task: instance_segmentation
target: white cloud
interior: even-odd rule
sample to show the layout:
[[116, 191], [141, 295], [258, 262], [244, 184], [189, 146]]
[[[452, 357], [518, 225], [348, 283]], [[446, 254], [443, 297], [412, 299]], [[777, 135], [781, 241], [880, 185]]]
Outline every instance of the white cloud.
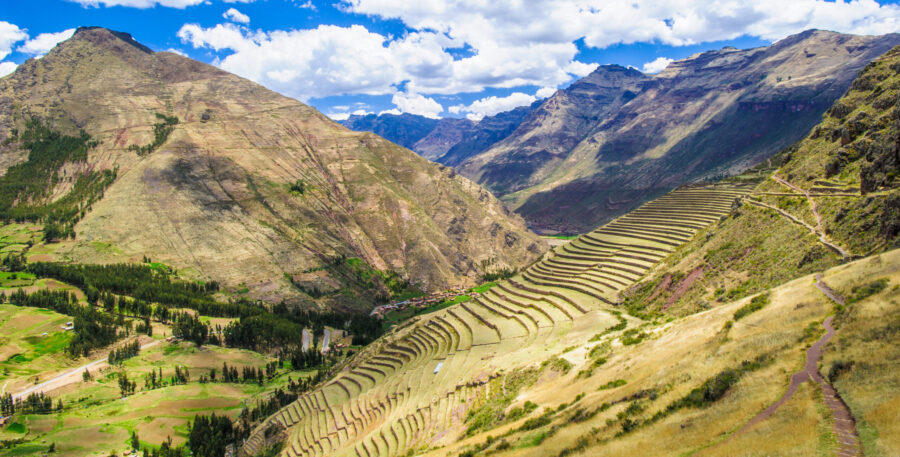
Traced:
[[245, 14], [241, 13], [238, 9], [232, 7], [227, 10], [222, 16], [223, 18], [228, 19], [234, 22], [246, 24], [250, 22], [250, 18]]
[[454, 114], [467, 113], [466, 117], [474, 121], [480, 120], [486, 116], [491, 116], [503, 112], [508, 111], [520, 106], [529, 105], [538, 99], [534, 96], [519, 92], [515, 92], [505, 97], [491, 96], [474, 101], [469, 106], [461, 105], [452, 106], [447, 110]]
[[408, 93], [396, 92], [392, 98], [392, 103], [397, 107], [400, 112], [420, 115], [431, 118], [439, 118], [439, 115], [444, 109], [442, 105], [433, 99], [416, 93]]
[[[400, 20], [410, 31], [398, 37], [373, 32], [362, 25], [343, 26], [321, 25], [313, 29], [261, 31], [230, 23], [206, 27], [186, 23], [177, 35], [192, 47], [214, 49], [220, 56], [212, 63], [300, 100], [343, 94], [387, 95], [402, 92], [427, 96], [481, 91], [487, 88], [558, 87], [593, 71], [597, 65], [576, 61], [578, 39], [595, 48], [620, 43], [651, 42], [678, 46], [734, 38], [747, 35], [773, 40], [813, 27], [853, 33], [884, 33], [900, 30], [900, 6], [894, 4], [880, 5], [874, 0], [755, 0], [719, 0], [715, 2], [696, 0], [634, 0], [630, 2], [606, 2], [598, 0], [544, 0], [538, 9], [533, 2], [486, 2], [482, 0], [410, 1], [404, 0], [339, 0], [338, 6], [347, 12]], [[185, 5], [204, 0], [76, 0], [81, 2], [145, 4], [181, 3]], [[449, 51], [464, 47], [471, 50], [461, 57]], [[298, 7], [315, 6], [306, 0], [293, 0]], [[435, 106], [423, 109], [433, 114]]]
[[343, 6], [347, 11], [398, 19], [416, 29], [430, 29], [448, 32], [452, 37], [464, 40], [480, 51], [483, 44], [493, 41], [500, 45], [570, 42], [583, 37], [587, 46], [602, 47], [617, 43], [656, 42], [678, 46], [750, 35], [773, 41], [809, 28], [818, 28], [858, 34], [877, 34], [893, 32], [900, 29], [900, 6], [893, 4], [880, 5], [874, 0], [794, 0], [790, 2], [779, 0], [723, 0], [712, 2], [705, 0], [635, 0], [628, 2], [573, 0], [543, 0], [539, 9], [527, 1], [512, 3], [475, 0], [422, 1], [411, 3], [405, 0], [344, 0]]
[[0, 62], [0, 77], [6, 76], [14, 72], [18, 65], [13, 62]]
[[55, 33], [42, 33], [33, 38], [28, 40], [21, 46], [17, 48], [17, 51], [34, 56], [42, 56], [48, 52], [60, 42], [69, 39], [75, 32], [74, 28]]
[[154, 7], [158, 5], [161, 6], [182, 9], [191, 6], [197, 5], [205, 2], [207, 0], [69, 0], [80, 4], [85, 7], [96, 7], [103, 6], [107, 7], [120, 6], [137, 8], [142, 9]]
[[0, 21], [0, 59], [4, 58], [12, 52], [13, 45], [18, 42], [28, 38], [27, 33], [16, 25], [4, 21]]
[[379, 116], [385, 114], [399, 115], [403, 113], [399, 109], [393, 108], [391, 109], [385, 110], [379, 112], [378, 114]]
[[540, 99], [548, 98], [554, 94], [556, 93], [557, 89], [553, 87], [545, 87], [538, 89], [535, 94], [536, 97]]
[[[328, 116], [334, 120], [340, 121], [348, 119], [351, 115], [358, 116], [365, 116], [372, 113], [363, 109], [358, 109], [351, 113], [347, 112], [343, 112], [330, 114]], [[341, 111], [350, 108], [345, 106], [335, 106], [331, 108]]]
[[642, 67], [642, 72], [650, 74], [658, 73], [664, 70], [674, 59], [663, 57], [659, 57], [652, 61], [645, 63]]
[[[306, 0], [305, 2], [297, 5], [300, 8], [304, 9], [308, 9], [313, 12], [317, 12], [317, 7], [313, 4], [311, 0]], [[297, 4], [298, 0], [294, 0]]]
[[174, 48], [169, 48], [165, 51], [168, 52], [173, 53], [184, 57], [188, 57], [188, 56], [184, 51]]

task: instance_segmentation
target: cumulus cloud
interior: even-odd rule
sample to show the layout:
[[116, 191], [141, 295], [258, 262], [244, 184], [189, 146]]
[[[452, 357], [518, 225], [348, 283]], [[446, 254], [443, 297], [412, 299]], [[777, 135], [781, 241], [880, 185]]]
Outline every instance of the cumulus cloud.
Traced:
[[222, 16], [226, 19], [230, 20], [234, 22], [246, 24], [250, 22], [250, 18], [245, 14], [241, 13], [238, 9], [232, 7], [227, 10]]
[[674, 60], [669, 58], [663, 57], [659, 57], [652, 61], [645, 63], [642, 67], [642, 72], [650, 74], [658, 73], [664, 70]]
[[168, 52], [173, 53], [184, 57], [188, 57], [186, 53], [183, 51], [179, 49], [173, 48], [169, 48], [165, 51]]
[[534, 96], [519, 92], [515, 92], [505, 97], [491, 96], [474, 101], [469, 106], [461, 105], [451, 106], [448, 110], [454, 114], [467, 113], [466, 117], [474, 121], [480, 120], [486, 116], [491, 116], [503, 112], [508, 111], [520, 106], [529, 105], [538, 99]]
[[11, 53], [15, 43], [27, 39], [27, 33], [16, 25], [4, 21], [0, 21], [0, 59], [4, 58]]
[[18, 65], [13, 62], [0, 62], [0, 77], [6, 76], [14, 72]]
[[139, 8], [142, 9], [154, 7], [158, 5], [161, 6], [182, 9], [191, 6], [197, 5], [205, 2], [207, 0], [69, 0], [80, 4], [86, 7], [96, 7], [103, 6], [108, 7], [119, 6]]
[[[434, 114], [438, 104], [421, 101], [433, 95], [480, 91], [486, 88], [516, 89], [523, 86], [558, 87], [593, 71], [597, 65], [576, 61], [579, 39], [587, 46], [600, 48], [619, 43], [651, 42], [678, 46], [729, 39], [747, 35], [773, 41], [812, 27], [852, 33], [875, 34], [900, 30], [900, 6], [893, 4], [880, 5], [874, 0], [756, 0], [724, 0], [712, 3], [699, 0], [636, 0], [629, 2], [605, 2], [582, 0], [545, 0], [539, 9], [531, 2], [487, 2], [479, 0], [417, 1], [395, 0], [339, 0], [338, 7], [350, 13], [401, 21], [409, 31], [398, 37], [376, 33], [361, 25], [342, 26], [324, 25], [309, 29], [261, 31], [230, 23], [206, 27], [186, 23], [177, 35], [192, 47], [212, 49], [220, 56], [212, 63], [300, 100], [344, 94], [384, 95], [402, 93], [399, 99], [406, 107]], [[205, 0], [75, 0], [84, 4], [187, 5]], [[658, 60], [647, 64], [646, 71], [652, 71], [665, 62]], [[297, 7], [315, 7], [306, 0], [293, 0]], [[461, 56], [453, 51], [462, 48], [470, 50]], [[487, 109], [467, 113], [476, 116]]]
[[553, 87], [545, 87], [538, 89], [535, 94], [536, 97], [540, 99], [547, 98], [551, 96], [556, 93], [557, 89]]
[[399, 92], [393, 95], [392, 102], [401, 112], [406, 113], [415, 114], [431, 118], [439, 118], [439, 115], [444, 109], [442, 105], [433, 99], [416, 93], [411, 94]]
[[859, 34], [879, 34], [897, 31], [900, 20], [900, 6], [894, 4], [880, 5], [874, 0], [794, 0], [786, 3], [780, 0], [730, 1], [711, 2], [702, 0], [636, 0], [628, 2], [590, 2], [582, 0], [545, 0], [538, 9], [528, 2], [518, 2], [514, 5], [476, 0], [449, 0], [445, 2], [408, 2], [404, 0], [344, 0], [343, 6], [346, 10], [358, 13], [399, 19], [413, 28], [445, 31], [479, 49], [478, 44], [493, 41], [500, 43], [560, 43], [583, 38], [588, 46], [603, 47], [618, 43], [657, 42], [678, 46], [750, 35], [773, 41], [809, 28], [819, 28]]
[[37, 56], [42, 56], [48, 52], [60, 42], [69, 39], [75, 32], [74, 28], [55, 33], [42, 33], [33, 38], [28, 40], [16, 50], [28, 55]]

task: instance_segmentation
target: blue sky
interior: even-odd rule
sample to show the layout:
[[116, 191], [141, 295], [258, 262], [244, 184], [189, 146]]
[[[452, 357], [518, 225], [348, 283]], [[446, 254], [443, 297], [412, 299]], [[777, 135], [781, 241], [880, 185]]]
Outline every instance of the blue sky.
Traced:
[[544, 98], [590, 72], [598, 64], [616, 63], [656, 73], [672, 59], [681, 59], [697, 52], [729, 46], [741, 48], [760, 46], [812, 27], [852, 33], [877, 34], [900, 31], [900, 9], [896, 1], [744, 0], [633, 0], [627, 3], [604, 0], [512, 0], [508, 1], [458, 0], [437, 1], [379, 0], [3, 0], [0, 9], [0, 74], [8, 73], [27, 58], [40, 56], [79, 25], [95, 25], [131, 33], [137, 40], [155, 50], [176, 52], [223, 68], [305, 102], [338, 119], [354, 112], [408, 112], [434, 117], [468, 117], [475, 119]]

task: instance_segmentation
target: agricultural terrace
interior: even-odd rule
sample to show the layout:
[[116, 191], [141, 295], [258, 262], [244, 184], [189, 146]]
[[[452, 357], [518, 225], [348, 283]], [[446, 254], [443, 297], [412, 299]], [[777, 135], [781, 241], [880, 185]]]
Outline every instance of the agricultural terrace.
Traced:
[[[554, 250], [525, 271], [468, 300], [412, 319], [367, 347], [325, 386], [308, 392], [257, 427], [243, 447], [244, 454], [253, 455], [269, 446], [275, 428], [288, 438], [283, 452], [291, 457], [331, 455], [363, 457], [401, 455], [410, 450], [452, 443], [460, 434], [477, 432], [479, 420], [487, 426], [491, 421], [484, 409], [499, 391], [512, 396], [525, 380], [534, 379], [540, 372], [567, 371], [571, 364], [559, 355], [599, 334], [632, 338], [639, 320], [623, 317], [616, 307], [618, 293], [630, 287], [671, 251], [692, 238], [696, 232], [729, 213], [735, 200], [751, 190], [751, 185], [724, 183], [680, 188]], [[527, 368], [543, 355], [549, 361], [540, 368]]]

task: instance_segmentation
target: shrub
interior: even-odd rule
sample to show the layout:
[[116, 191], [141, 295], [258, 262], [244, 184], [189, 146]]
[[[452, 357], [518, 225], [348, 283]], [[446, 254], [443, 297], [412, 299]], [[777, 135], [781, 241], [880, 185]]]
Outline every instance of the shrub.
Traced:
[[761, 309], [770, 302], [770, 297], [768, 293], [755, 296], [750, 302], [739, 309], [734, 314], [733, 319], [736, 321], [748, 315]]
[[627, 384], [627, 382], [623, 379], [617, 379], [612, 381], [611, 381], [599, 387], [598, 390], [606, 390], [616, 388]]
[[849, 303], [853, 303], [858, 302], [868, 297], [883, 291], [888, 286], [888, 281], [885, 277], [862, 285], [856, 286], [852, 288], [852, 294]]

